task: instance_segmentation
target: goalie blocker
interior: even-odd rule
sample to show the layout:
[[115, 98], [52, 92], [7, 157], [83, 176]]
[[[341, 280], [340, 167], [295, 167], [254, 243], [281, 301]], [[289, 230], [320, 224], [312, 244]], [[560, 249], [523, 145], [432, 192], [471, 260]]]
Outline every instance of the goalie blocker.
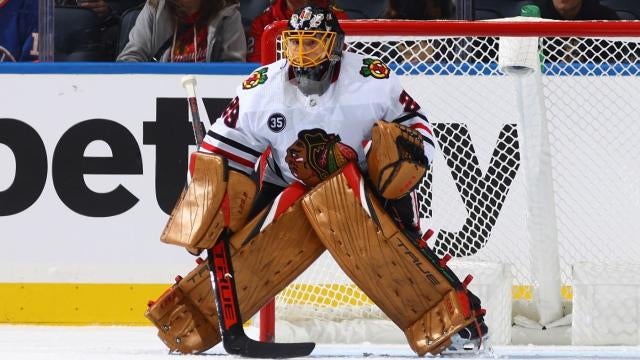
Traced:
[[[461, 283], [452, 271], [427, 248], [418, 246], [416, 240], [404, 234], [380, 205], [374, 193], [365, 185], [363, 177], [355, 164], [351, 163], [307, 193], [303, 185], [295, 184], [286, 189], [271, 205], [233, 235], [231, 239], [231, 252], [242, 319], [248, 319], [311, 264], [327, 248], [344, 271], [381, 309], [397, 325], [404, 331], [410, 346], [419, 355], [438, 354], [450, 344], [450, 338], [482, 315], [478, 304], [472, 305], [465, 284]], [[159, 335], [170, 349], [186, 353], [203, 352], [220, 341], [217, 318], [212, 296], [196, 296], [192, 294], [211, 294], [211, 287], [207, 272], [203, 272], [200, 265], [186, 278], [191, 280], [193, 274], [201, 274], [200, 286], [183, 286], [184, 279], [170, 289], [147, 311], [147, 315], [159, 329]], [[215, 172], [205, 178], [216, 178], [215, 171], [224, 171], [223, 162], [217, 162], [214, 155], [198, 153], [197, 158], [208, 158], [203, 162], [211, 166], [195, 169], [194, 179], [198, 180], [200, 171]], [[192, 226], [203, 229], [211, 229], [211, 223], [184, 223], [189, 217], [171, 215], [167, 228]], [[184, 206], [197, 206], [198, 202], [180, 201], [173, 213], [195, 213], [194, 209], [184, 209]], [[411, 158], [390, 156], [390, 161], [397, 167]], [[407, 186], [406, 179], [416, 176], [402, 177], [399, 188], [403, 191], [415, 185]], [[166, 241], [191, 246], [199, 243], [195, 241]], [[236, 182], [229, 182], [226, 186], [230, 188], [236, 186]], [[377, 183], [394, 184], [392, 180]], [[256, 273], [266, 275], [259, 280]], [[402, 171], [390, 171], [400, 175]], [[386, 189], [395, 189], [387, 184]]]

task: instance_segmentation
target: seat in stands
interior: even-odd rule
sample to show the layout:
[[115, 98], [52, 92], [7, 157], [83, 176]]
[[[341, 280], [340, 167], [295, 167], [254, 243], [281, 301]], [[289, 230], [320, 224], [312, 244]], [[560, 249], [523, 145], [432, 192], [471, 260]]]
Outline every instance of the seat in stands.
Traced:
[[476, 20], [497, 19], [502, 18], [519, 16], [522, 6], [530, 4], [534, 4], [535, 0], [475, 0], [473, 12], [475, 21]]
[[77, 7], [55, 7], [54, 35], [54, 61], [106, 61], [107, 53], [104, 45], [101, 40], [101, 22], [97, 15], [91, 10]]
[[121, 19], [121, 23], [120, 30], [118, 38], [117, 53], [118, 54], [122, 51], [129, 40], [129, 34], [131, 30], [135, 24], [136, 20], [144, 5], [144, 3], [138, 6], [128, 9], [122, 14]]
[[640, 1], [636, 0], [600, 0], [600, 4], [615, 10], [619, 17], [623, 20], [640, 20]]
[[335, 0], [336, 6], [344, 10], [348, 15], [350, 19], [373, 19], [382, 18], [387, 8], [387, 0]]

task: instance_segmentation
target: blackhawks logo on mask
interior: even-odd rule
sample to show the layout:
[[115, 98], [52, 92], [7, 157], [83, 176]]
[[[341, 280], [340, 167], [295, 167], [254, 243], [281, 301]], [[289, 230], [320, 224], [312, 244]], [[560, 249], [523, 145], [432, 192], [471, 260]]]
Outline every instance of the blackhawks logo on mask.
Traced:
[[246, 90], [254, 88], [264, 83], [265, 83], [268, 78], [266, 73], [267, 73], [268, 68], [263, 68], [253, 72], [247, 79], [243, 81], [242, 86], [242, 88]]
[[360, 70], [360, 74], [365, 77], [371, 76], [377, 79], [384, 79], [389, 78], [390, 71], [389, 67], [380, 60], [371, 58], [363, 59], [363, 64], [366, 66], [362, 66]]

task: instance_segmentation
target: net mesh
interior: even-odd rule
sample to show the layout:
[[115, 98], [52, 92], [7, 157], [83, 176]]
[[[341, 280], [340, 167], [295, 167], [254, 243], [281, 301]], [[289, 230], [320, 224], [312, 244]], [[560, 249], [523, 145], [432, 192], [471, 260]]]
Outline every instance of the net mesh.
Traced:
[[[526, 190], [523, 183], [519, 113], [527, 99], [520, 99], [516, 86], [519, 79], [504, 74], [498, 65], [498, 38], [477, 36], [439, 37], [418, 35], [397, 37], [382, 34], [375, 36], [347, 35], [346, 51], [381, 58], [399, 75], [405, 88], [422, 107], [434, 126], [439, 152], [432, 167], [418, 191], [423, 229], [432, 228], [437, 232], [430, 244], [440, 256], [447, 254], [470, 261], [511, 264], [515, 298], [529, 299], [536, 281], [531, 274], [530, 236], [527, 232]], [[543, 60], [541, 82], [542, 108], [548, 122], [552, 180], [562, 284], [572, 285], [571, 268], [576, 262], [638, 264], [640, 244], [635, 238], [640, 226], [636, 219], [639, 215], [640, 150], [636, 145], [639, 132], [640, 88], [638, 58], [638, 38], [547, 37], [538, 39], [540, 56]], [[319, 318], [385, 318], [345, 275], [326, 253], [293, 284], [276, 298], [278, 317]]]

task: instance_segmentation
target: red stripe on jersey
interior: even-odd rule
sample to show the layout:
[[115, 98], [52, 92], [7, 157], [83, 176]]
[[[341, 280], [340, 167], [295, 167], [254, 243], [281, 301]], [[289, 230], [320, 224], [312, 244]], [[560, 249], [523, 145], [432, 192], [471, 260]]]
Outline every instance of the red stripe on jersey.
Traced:
[[192, 177], [195, 170], [196, 155], [195, 151], [194, 153], [192, 153], [190, 157], [189, 168], [189, 172]]
[[259, 160], [259, 188], [262, 189], [262, 187], [266, 170], [268, 157], [270, 156], [271, 152], [271, 147], [268, 147], [265, 151], [261, 156]]
[[422, 129], [429, 133], [431, 135], [433, 135], [432, 130], [428, 127], [423, 124], [419, 123], [414, 124], [410, 125], [411, 128], [416, 129]]
[[210, 144], [202, 142], [202, 147], [212, 152], [223, 156], [228, 159], [236, 162], [244, 166], [252, 168], [254, 167], [254, 163], [251, 161], [234, 154], [221, 149], [214, 146]]
[[277, 205], [276, 211], [274, 216], [274, 220], [279, 218], [282, 214], [307, 192], [307, 188], [299, 182], [295, 182], [289, 186], [281, 192], [280, 200]]
[[354, 162], [351, 162], [343, 168], [342, 172], [349, 186], [353, 191], [359, 202], [361, 198], [360, 187], [360, 180], [362, 176], [360, 170]]

